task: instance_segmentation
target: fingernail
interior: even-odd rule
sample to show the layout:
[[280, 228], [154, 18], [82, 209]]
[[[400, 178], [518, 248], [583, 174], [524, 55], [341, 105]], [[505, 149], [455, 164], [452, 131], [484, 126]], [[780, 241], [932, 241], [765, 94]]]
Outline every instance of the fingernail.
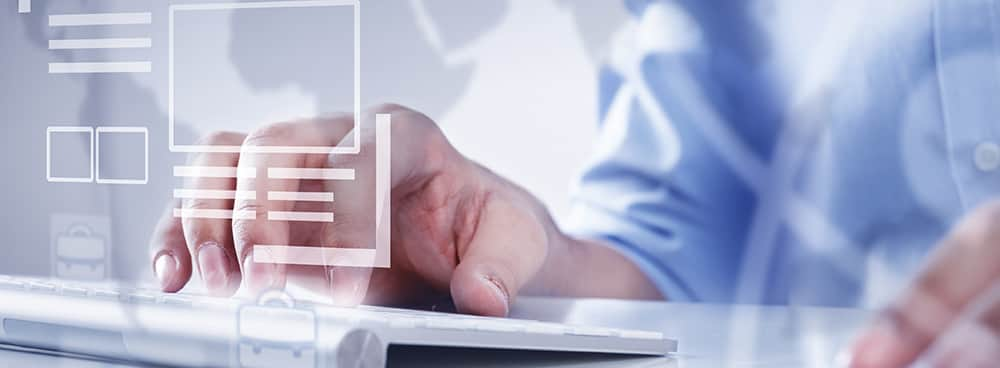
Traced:
[[866, 332], [855, 343], [851, 359], [850, 367], [884, 367], [893, 366], [901, 353], [901, 347], [894, 327], [891, 322], [881, 318]]
[[249, 287], [253, 290], [263, 290], [272, 287], [274, 283], [273, 266], [270, 264], [254, 262], [252, 253], [246, 257], [244, 261], [244, 270], [246, 273], [246, 279]]
[[498, 303], [504, 306], [503, 315], [506, 316], [509, 312], [509, 302], [510, 298], [508, 293], [498, 280], [492, 277], [486, 276], [484, 279], [496, 298]]
[[333, 304], [339, 306], [355, 306], [360, 305], [364, 301], [367, 291], [370, 274], [370, 270], [360, 268], [344, 267], [332, 267], [327, 270], [328, 279]]
[[154, 273], [159, 281], [161, 288], [166, 288], [172, 280], [176, 272], [178, 263], [176, 259], [172, 254], [167, 253], [159, 254], [154, 261]]
[[211, 291], [223, 290], [226, 286], [228, 278], [228, 274], [226, 256], [224, 250], [216, 242], [210, 242], [200, 245], [198, 253], [198, 260], [200, 269], [200, 273], [206, 288]]

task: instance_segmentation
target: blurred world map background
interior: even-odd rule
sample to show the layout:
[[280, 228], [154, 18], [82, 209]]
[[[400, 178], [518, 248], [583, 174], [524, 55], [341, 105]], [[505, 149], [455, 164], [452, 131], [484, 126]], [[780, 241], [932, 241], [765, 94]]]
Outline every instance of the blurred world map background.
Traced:
[[[6, 118], [2, 167], [10, 176], [0, 200], [18, 211], [1, 229], [9, 236], [8, 256], [0, 260], [0, 272], [47, 275], [53, 263], [49, 245], [60, 234], [51, 231], [57, 218], [66, 214], [109, 217], [108, 242], [112, 274], [117, 278], [149, 277], [146, 246], [154, 225], [170, 202], [172, 189], [181, 187], [180, 178], [173, 177], [171, 167], [185, 163], [185, 154], [169, 152], [168, 136], [193, 143], [202, 135], [221, 128], [248, 131], [261, 124], [351, 109], [354, 94], [342, 83], [329, 83], [329, 78], [342, 78], [350, 60], [340, 48], [317, 45], [318, 35], [348, 40], [339, 34], [307, 29], [306, 24], [329, 22], [321, 17], [233, 11], [214, 20], [177, 17], [178, 89], [189, 104], [176, 108], [177, 131], [168, 131], [168, 5], [216, 2], [209, 0], [34, 0], [30, 14], [18, 14], [15, 1], [4, 2], [0, 12], [0, 47], [10, 51], [0, 61], [0, 81], [6, 90], [0, 104]], [[361, 0], [361, 106], [393, 101], [416, 109], [436, 120], [459, 151], [533, 192], [550, 208], [557, 219], [567, 214], [571, 184], [588, 159], [597, 129], [597, 71], [616, 33], [630, 18], [619, 0]], [[148, 184], [132, 186], [46, 183], [46, 126], [141, 126], [149, 129]], [[47, 15], [103, 12], [151, 12], [151, 25], [102, 27], [49, 27]], [[98, 60], [150, 60], [151, 73], [59, 75], [47, 74], [48, 62], [84, 62]], [[104, 37], [151, 37], [152, 48], [139, 50], [49, 50], [48, 40]], [[143, 156], [106, 147], [109, 154], [102, 167], [134, 166]], [[85, 155], [88, 145], [82, 141], [64, 148]], [[196, 68], [185, 69], [183, 58], [192, 55]], [[301, 38], [284, 37], [297, 31]]]

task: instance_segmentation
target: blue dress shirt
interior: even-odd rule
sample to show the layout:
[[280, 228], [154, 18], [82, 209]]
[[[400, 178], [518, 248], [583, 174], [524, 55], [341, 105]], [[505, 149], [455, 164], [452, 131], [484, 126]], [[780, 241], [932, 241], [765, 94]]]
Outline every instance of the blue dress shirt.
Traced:
[[923, 0], [902, 2], [769, 0], [765, 1], [686, 0], [667, 1], [639, 0], [625, 2], [634, 16], [619, 37], [608, 63], [600, 72], [600, 133], [593, 158], [574, 191], [574, 209], [567, 223], [573, 234], [606, 240], [637, 264], [670, 300], [873, 307], [887, 302], [907, 284], [938, 241], [966, 213], [1000, 192], [1000, 30], [1000, 0]]

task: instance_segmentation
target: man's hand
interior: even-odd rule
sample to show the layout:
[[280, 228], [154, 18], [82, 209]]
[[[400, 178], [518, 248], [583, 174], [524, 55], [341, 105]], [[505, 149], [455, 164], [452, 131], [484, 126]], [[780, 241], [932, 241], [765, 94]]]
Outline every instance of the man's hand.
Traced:
[[926, 268], [911, 287], [885, 312], [873, 324], [856, 342], [852, 354], [852, 367], [903, 367], [922, 357], [934, 366], [955, 367], [995, 367], [1000, 360], [1000, 201], [978, 209], [961, 222], [939, 246]]
[[[327, 191], [337, 195], [333, 208], [337, 220], [332, 224], [307, 224], [265, 220], [269, 211], [287, 211], [309, 205], [269, 200], [263, 188], [256, 188], [254, 178], [191, 178], [184, 188], [258, 193], [255, 198], [213, 199], [186, 199], [170, 205], [150, 243], [153, 269], [165, 292], [181, 290], [197, 269], [208, 291], [216, 295], [231, 295], [243, 282], [253, 292], [294, 282], [328, 294], [338, 303], [404, 304], [450, 295], [461, 312], [498, 316], [506, 315], [512, 298], [522, 292], [552, 295], [658, 297], [656, 290], [633, 265], [616, 252], [600, 244], [570, 239], [558, 230], [541, 204], [530, 194], [460, 155], [429, 118], [406, 108], [390, 105], [376, 108], [363, 118], [374, 121], [374, 113], [392, 114], [391, 200], [392, 204], [392, 257], [390, 269], [279, 265], [253, 262], [251, 252], [254, 244], [318, 244], [332, 246], [362, 243], [374, 233], [374, 172], [359, 169], [356, 181], [320, 184], [309, 181], [284, 180], [268, 184], [267, 190], [292, 192]], [[333, 146], [351, 136], [352, 116], [269, 125], [249, 134], [219, 133], [208, 136], [205, 145], [275, 146]], [[191, 166], [221, 166], [255, 170], [263, 168], [338, 168], [362, 166], [372, 160], [374, 136], [363, 134], [361, 155], [312, 155], [235, 153], [196, 154], [190, 158]], [[174, 218], [173, 209], [229, 209], [257, 212], [257, 220]]]

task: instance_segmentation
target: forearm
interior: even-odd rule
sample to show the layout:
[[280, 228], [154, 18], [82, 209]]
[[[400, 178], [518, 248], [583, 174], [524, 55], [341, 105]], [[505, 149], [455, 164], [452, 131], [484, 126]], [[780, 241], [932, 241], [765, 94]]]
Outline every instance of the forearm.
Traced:
[[551, 251], [544, 267], [535, 281], [525, 292], [551, 296], [612, 298], [657, 300], [665, 298], [650, 280], [636, 265], [617, 250], [604, 242], [574, 238], [563, 234], [554, 224], [550, 230], [556, 233], [553, 237], [558, 244], [551, 244]]
[[[498, 190], [506, 192], [505, 197], [514, 198], [524, 206], [529, 207], [534, 216], [541, 224], [545, 230], [548, 251], [544, 265], [536, 277], [527, 283], [521, 293], [528, 295], [537, 295], [563, 297], [593, 297], [635, 299], [663, 299], [664, 297], [642, 271], [631, 261], [610, 245], [600, 241], [574, 238], [564, 233], [553, 220], [547, 209], [540, 201], [527, 191], [501, 177], [490, 172], [489, 176], [493, 177]], [[490, 171], [480, 166], [481, 170]]]

